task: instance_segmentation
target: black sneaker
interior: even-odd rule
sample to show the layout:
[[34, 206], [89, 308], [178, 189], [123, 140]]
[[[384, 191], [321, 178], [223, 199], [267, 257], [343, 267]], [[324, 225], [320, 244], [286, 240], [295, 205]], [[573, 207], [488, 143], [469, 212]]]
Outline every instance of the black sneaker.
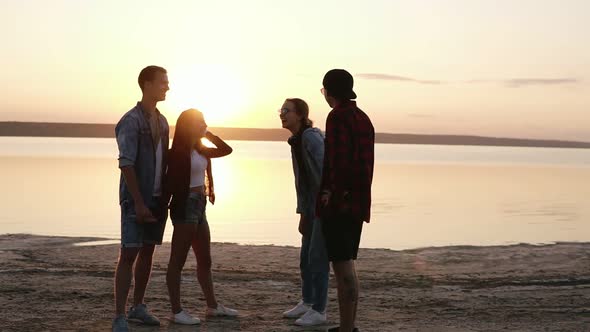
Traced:
[[141, 323], [148, 325], [158, 326], [160, 325], [160, 321], [148, 311], [146, 304], [140, 304], [134, 307], [131, 307], [128, 313], [128, 320]]

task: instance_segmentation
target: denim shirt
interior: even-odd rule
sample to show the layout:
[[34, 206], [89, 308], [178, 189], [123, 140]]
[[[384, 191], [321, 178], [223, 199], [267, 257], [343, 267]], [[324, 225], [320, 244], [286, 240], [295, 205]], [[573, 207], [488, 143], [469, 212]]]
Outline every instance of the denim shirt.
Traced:
[[[126, 113], [120, 120], [115, 127], [115, 131], [119, 152], [118, 160], [120, 168], [128, 166], [133, 166], [136, 174], [138, 185], [141, 195], [146, 203], [150, 201], [153, 195], [156, 166], [156, 154], [157, 142], [153, 142], [152, 133], [147, 116], [147, 112], [143, 110], [139, 101], [136, 106]], [[164, 183], [164, 178], [167, 162], [167, 156], [169, 144], [169, 127], [166, 118], [156, 109], [160, 127], [160, 138], [162, 146], [162, 183]], [[119, 201], [120, 203], [126, 200], [133, 203], [133, 198], [121, 173], [119, 189]]]
[[[295, 182], [297, 197], [297, 207], [296, 212], [303, 215], [311, 220], [315, 219], [315, 209], [317, 196], [320, 188], [321, 183], [324, 152], [324, 135], [319, 128], [308, 128], [302, 134], [301, 140], [302, 140], [301, 156], [296, 156], [296, 150], [292, 145], [291, 149], [293, 170], [295, 177]], [[302, 158], [305, 169], [304, 175], [300, 173], [297, 158]]]

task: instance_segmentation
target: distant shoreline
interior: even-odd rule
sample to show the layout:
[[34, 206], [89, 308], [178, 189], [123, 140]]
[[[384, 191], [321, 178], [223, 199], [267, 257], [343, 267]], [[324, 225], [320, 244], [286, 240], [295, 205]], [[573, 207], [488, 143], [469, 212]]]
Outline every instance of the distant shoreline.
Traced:
[[[448, 145], [470, 145], [493, 146], [576, 148], [590, 148], [590, 142], [555, 140], [522, 139], [463, 135], [431, 135], [387, 133], [376, 133], [376, 142], [388, 144], [425, 144]], [[0, 122], [0, 136], [62, 137], [112, 138], [113, 139], [115, 124], [65, 123], [28, 122]], [[283, 129], [231, 128], [219, 127], [210, 129], [217, 134], [229, 140], [276, 141], [286, 141], [289, 136], [289, 132]], [[171, 135], [175, 129], [171, 126]]]

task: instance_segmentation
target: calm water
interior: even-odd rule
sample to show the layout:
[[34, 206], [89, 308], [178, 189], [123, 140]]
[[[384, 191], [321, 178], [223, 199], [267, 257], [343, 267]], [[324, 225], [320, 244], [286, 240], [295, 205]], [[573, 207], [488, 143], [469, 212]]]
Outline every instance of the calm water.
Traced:
[[[558, 241], [590, 241], [590, 150], [570, 149], [377, 144], [373, 192], [373, 221], [364, 228], [361, 247], [398, 249], [450, 245], [484, 245], [526, 243], [548, 243]], [[119, 239], [119, 225], [117, 149], [114, 139], [0, 137], [0, 195], [2, 210], [0, 217], [0, 233], [29, 233], [47, 235], [94, 236]], [[217, 202], [207, 210], [213, 241], [255, 244], [299, 245], [300, 238], [297, 232], [298, 217], [295, 213], [295, 192], [288, 144], [281, 142], [260, 142], [230, 141], [235, 153], [227, 157], [213, 161], [216, 183]], [[164, 241], [171, 240], [172, 225], [168, 223]]]

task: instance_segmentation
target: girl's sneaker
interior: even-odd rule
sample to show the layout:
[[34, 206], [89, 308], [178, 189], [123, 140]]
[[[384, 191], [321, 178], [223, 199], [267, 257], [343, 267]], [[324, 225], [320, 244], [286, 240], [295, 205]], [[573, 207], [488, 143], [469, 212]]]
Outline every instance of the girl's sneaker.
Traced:
[[206, 315], [209, 316], [222, 316], [233, 317], [238, 316], [238, 312], [237, 310], [224, 307], [222, 304], [218, 304], [217, 308], [213, 308], [207, 307]]
[[172, 314], [170, 320], [175, 323], [177, 324], [188, 325], [195, 325], [200, 323], [200, 319], [193, 317], [185, 311], [181, 310], [178, 314]]

